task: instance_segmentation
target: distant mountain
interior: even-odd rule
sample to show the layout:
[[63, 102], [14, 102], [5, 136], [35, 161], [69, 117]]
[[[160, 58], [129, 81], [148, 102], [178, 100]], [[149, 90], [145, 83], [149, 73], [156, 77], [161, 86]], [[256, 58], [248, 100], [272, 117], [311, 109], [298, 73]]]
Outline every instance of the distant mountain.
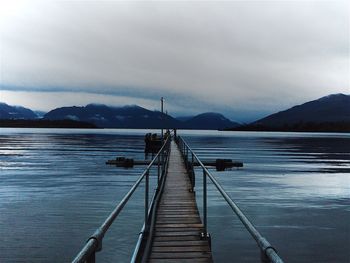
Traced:
[[184, 127], [188, 129], [223, 129], [231, 127], [235, 127], [239, 126], [239, 124], [228, 119], [221, 114], [217, 113], [209, 112], [201, 114], [200, 114], [189, 119], [184, 122]]
[[40, 111], [34, 111], [34, 112], [37, 116], [39, 118], [43, 118], [43, 116], [48, 112]]
[[55, 109], [44, 115], [44, 119], [55, 120], [69, 119], [79, 121], [89, 122], [99, 127], [108, 128], [170, 128], [193, 129], [220, 129], [237, 126], [238, 124], [229, 120], [222, 115], [217, 113], [206, 113], [187, 118], [183, 121], [157, 111], [151, 111], [136, 105], [120, 107], [112, 107], [104, 105], [90, 104], [84, 107], [64, 107]]
[[296, 106], [289, 109], [273, 114], [247, 125], [243, 125], [231, 130], [270, 131], [307, 131], [350, 132], [350, 96], [342, 94], [334, 94]]
[[18, 106], [11, 106], [5, 103], [0, 103], [0, 119], [35, 119], [39, 117], [31, 110], [30, 109]]
[[177, 117], [176, 118], [176, 119], [182, 122], [186, 121], [194, 117], [195, 116], [179, 116]]
[[[240, 124], [231, 121], [220, 114], [211, 112], [200, 114], [196, 116], [191, 116], [175, 118], [169, 115], [156, 111], [151, 111], [136, 105], [117, 107], [113, 107], [100, 104], [91, 104], [81, 107], [74, 106], [57, 108], [47, 113], [41, 112], [34, 112], [27, 108], [16, 106], [10, 106], [4, 103], [0, 103], [0, 119], [5, 120], [12, 125], [17, 125], [16, 127], [24, 126], [27, 124], [31, 127], [37, 125], [40, 127], [44, 125], [57, 125], [61, 122], [45, 122], [35, 123], [23, 122], [19, 123], [9, 122], [9, 120], [30, 120], [39, 119], [55, 121], [60, 120], [70, 120], [79, 122], [90, 123], [98, 127], [105, 128], [148, 128], [146, 129], [159, 128], [200, 129], [223, 129], [229, 127], [235, 127]], [[64, 124], [73, 126], [76, 124]]]
[[136, 105], [120, 107], [113, 107], [97, 104], [90, 104], [84, 107], [64, 107], [55, 109], [44, 115], [44, 119], [54, 120], [65, 119], [69, 119], [79, 121], [89, 122], [99, 127], [110, 128], [161, 128], [162, 126], [165, 128], [171, 128], [181, 126], [179, 121], [170, 116], [157, 111], [151, 111]]
[[0, 127], [24, 128], [85, 128], [83, 129], [90, 128], [97, 128], [96, 126], [90, 123], [82, 122], [71, 120], [55, 120], [33, 119], [2, 119], [0, 122]]
[[268, 116], [253, 123], [254, 124], [259, 125], [270, 126], [274, 127], [286, 125], [294, 125], [303, 122], [311, 122], [315, 123], [330, 122], [350, 122], [350, 96], [342, 94], [333, 94], [328, 96], [299, 105], [286, 110]]

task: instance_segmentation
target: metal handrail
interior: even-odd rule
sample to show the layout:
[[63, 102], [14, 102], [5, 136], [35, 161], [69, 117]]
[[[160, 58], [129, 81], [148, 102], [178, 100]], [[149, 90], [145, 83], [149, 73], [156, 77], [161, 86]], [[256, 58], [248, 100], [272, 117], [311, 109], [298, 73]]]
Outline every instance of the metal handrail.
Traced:
[[106, 232], [107, 232], [109, 228], [122, 210], [143, 179], [146, 178], [145, 197], [145, 219], [144, 226], [147, 226], [148, 222], [148, 217], [150, 210], [148, 206], [148, 186], [149, 174], [150, 170], [154, 164], [158, 164], [158, 185], [160, 181], [160, 164], [162, 167], [162, 176], [164, 176], [165, 170], [165, 165], [164, 161], [169, 159], [164, 157], [164, 155], [168, 155], [168, 151], [170, 144], [170, 137], [169, 137], [147, 167], [128, 192], [120, 202], [110, 214], [103, 223], [88, 239], [84, 246], [71, 263], [95, 262], [95, 253], [102, 250], [102, 241]]
[[[283, 263], [283, 261], [278, 255], [276, 250], [259, 232], [250, 221], [244, 214], [209, 171], [181, 136], [177, 136], [176, 141], [178, 144], [184, 158], [186, 166], [188, 165], [189, 161], [189, 151], [191, 155], [191, 163], [193, 168], [194, 159], [198, 161], [199, 166], [203, 169], [203, 215], [204, 233], [201, 235], [205, 237], [209, 236], [207, 229], [207, 182], [206, 178], [208, 177], [212, 182], [241, 221], [251, 235], [255, 240], [260, 249], [261, 253], [261, 261], [264, 263]], [[191, 182], [195, 182], [195, 178], [189, 178]], [[194, 177], [194, 173], [191, 174]]]
[[[153, 237], [155, 222], [157, 207], [159, 204], [161, 196], [163, 192], [167, 172], [169, 163], [169, 154], [165, 154], [165, 160], [161, 161], [165, 164], [162, 168], [161, 177], [158, 181], [158, 186], [152, 199], [151, 206], [148, 213], [148, 221], [149, 225], [144, 224], [141, 231], [139, 235], [138, 241], [135, 248], [130, 262], [133, 263], [138, 262], [142, 262], [142, 263], [147, 261], [153, 239]], [[170, 149], [170, 146], [167, 148]]]

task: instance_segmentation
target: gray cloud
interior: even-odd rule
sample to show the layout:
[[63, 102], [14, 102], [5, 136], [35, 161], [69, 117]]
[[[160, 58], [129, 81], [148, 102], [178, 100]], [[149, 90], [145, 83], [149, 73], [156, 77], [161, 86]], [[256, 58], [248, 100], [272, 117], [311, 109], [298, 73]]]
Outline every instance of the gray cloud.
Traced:
[[0, 81], [2, 90], [65, 91], [91, 93], [91, 102], [96, 94], [102, 94], [155, 100], [162, 96], [166, 97], [174, 110], [193, 108], [192, 111], [219, 110], [239, 119], [238, 115], [248, 119], [328, 94], [340, 92], [349, 93], [349, 4], [345, 1], [297, 1], [197, 2], [155, 2], [71, 1], [50, 1], [21, 6], [0, 23], [1, 41], [1, 70]]

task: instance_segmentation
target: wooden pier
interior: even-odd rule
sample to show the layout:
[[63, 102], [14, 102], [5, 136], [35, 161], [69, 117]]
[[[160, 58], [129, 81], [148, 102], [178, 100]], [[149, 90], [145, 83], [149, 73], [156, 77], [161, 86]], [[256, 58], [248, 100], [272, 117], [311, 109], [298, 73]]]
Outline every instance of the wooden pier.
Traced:
[[[175, 138], [176, 144], [169, 136], [159, 151], [148, 164], [146, 168], [120, 202], [104, 221], [88, 239], [86, 243], [74, 259], [72, 263], [95, 263], [95, 254], [102, 250], [103, 238], [110, 227], [138, 187], [144, 182], [144, 223], [130, 262], [134, 263], [157, 262], [171, 263], [176, 262], [213, 262], [210, 237], [208, 233], [207, 208], [207, 182], [210, 181], [222, 196], [234, 213], [239, 219], [256, 242], [260, 251], [260, 260], [264, 263], [283, 263], [276, 250], [259, 232], [235, 203], [207, 168], [180, 135]], [[196, 177], [193, 166], [198, 165], [202, 175], [203, 207], [202, 215], [203, 223], [199, 214], [195, 196]], [[149, 177], [151, 172], [157, 176], [158, 182], [151, 203], [150, 201]], [[234, 163], [238, 168], [242, 166], [225, 159], [219, 162], [215, 162], [219, 171]], [[111, 162], [118, 166], [122, 159], [117, 159]]]
[[171, 147], [168, 170], [163, 193], [161, 199], [157, 212], [155, 227], [155, 232], [150, 255], [149, 262], [212, 262], [211, 250], [207, 239], [202, 239], [201, 234], [203, 231], [203, 225], [200, 218], [197, 206], [194, 192], [190, 192], [191, 188], [190, 181], [180, 152], [176, 144], [172, 141]]

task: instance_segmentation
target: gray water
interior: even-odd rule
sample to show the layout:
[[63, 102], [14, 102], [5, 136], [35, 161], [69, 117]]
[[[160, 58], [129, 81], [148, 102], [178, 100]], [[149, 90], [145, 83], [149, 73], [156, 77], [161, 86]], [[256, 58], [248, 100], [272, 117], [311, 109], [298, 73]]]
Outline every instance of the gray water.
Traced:
[[[136, 130], [86, 130], [44, 129], [0, 129], [0, 262], [70, 262], [81, 248], [88, 237], [100, 225], [137, 179], [144, 167], [125, 169], [105, 165], [105, 161], [121, 155], [139, 159], [145, 159], [143, 136], [148, 131]], [[180, 132], [202, 159], [230, 158], [244, 162], [244, 168], [221, 172], [211, 170], [213, 174], [257, 228], [277, 249], [286, 262], [350, 262], [350, 134], [222, 132], [214, 131], [184, 131]], [[213, 186], [209, 183], [208, 194], [208, 222], [212, 240], [213, 255], [216, 262], [259, 262], [259, 252], [253, 240]], [[143, 221], [143, 185], [141, 185], [104, 238], [103, 249], [97, 256], [98, 262], [129, 262]], [[202, 198], [201, 173], [198, 169], [196, 193], [200, 210]], [[152, 189], [155, 184], [155, 170], [152, 174]]]

